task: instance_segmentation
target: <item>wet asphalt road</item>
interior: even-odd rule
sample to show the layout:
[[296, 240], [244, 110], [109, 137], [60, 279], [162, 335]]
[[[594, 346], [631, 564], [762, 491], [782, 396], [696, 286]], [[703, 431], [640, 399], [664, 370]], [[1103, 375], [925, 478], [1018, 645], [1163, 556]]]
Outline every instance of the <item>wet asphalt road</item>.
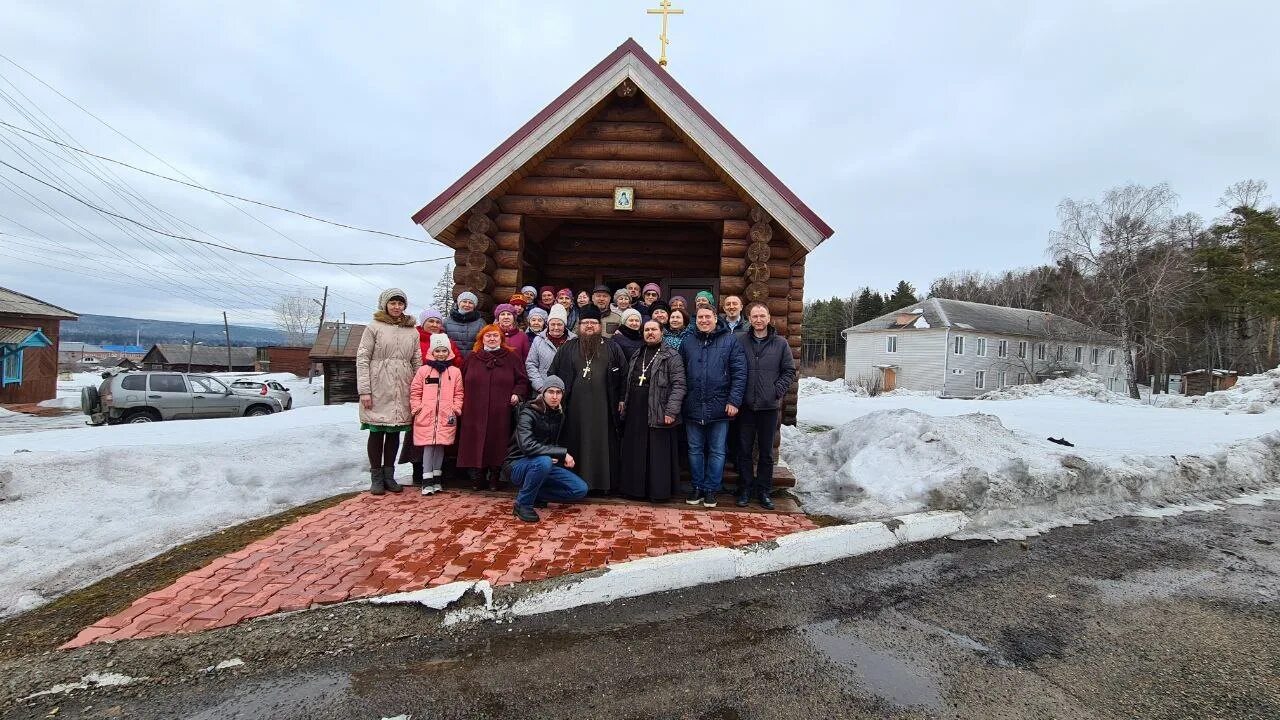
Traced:
[[[1129, 519], [1059, 530], [1024, 543], [932, 542], [818, 567], [497, 624], [441, 629], [438, 614], [413, 608], [347, 606], [185, 639], [126, 643], [85, 656], [48, 658], [60, 670], [31, 670], [43, 682], [97, 668], [150, 679], [130, 686], [42, 698], [10, 709], [11, 718], [44, 717], [56, 706], [60, 717], [197, 718], [449, 718], [1101, 718], [1280, 718], [1280, 516], [1279, 505], [1157, 519]], [[238, 656], [244, 666], [205, 673], [191, 668]]]

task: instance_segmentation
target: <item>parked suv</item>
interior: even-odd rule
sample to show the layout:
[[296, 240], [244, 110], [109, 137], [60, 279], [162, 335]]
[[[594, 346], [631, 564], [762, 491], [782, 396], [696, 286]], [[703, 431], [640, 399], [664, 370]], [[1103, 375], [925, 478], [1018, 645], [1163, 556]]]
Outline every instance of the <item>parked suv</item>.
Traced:
[[283, 405], [273, 397], [241, 394], [234, 392], [218, 379], [205, 375], [166, 371], [129, 371], [106, 375], [99, 387], [84, 387], [81, 394], [81, 406], [91, 425], [151, 422], [164, 420], [251, 416], [260, 416], [282, 411]]

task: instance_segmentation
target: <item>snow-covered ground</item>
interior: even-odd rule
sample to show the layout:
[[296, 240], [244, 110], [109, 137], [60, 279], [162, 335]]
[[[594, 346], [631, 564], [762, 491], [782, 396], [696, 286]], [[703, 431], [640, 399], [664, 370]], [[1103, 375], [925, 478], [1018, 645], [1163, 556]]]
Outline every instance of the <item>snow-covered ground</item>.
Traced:
[[[822, 381], [802, 380], [798, 429], [784, 428], [782, 456], [797, 475], [797, 490], [807, 510], [854, 520], [925, 509], [963, 509], [976, 518], [974, 533], [1010, 537], [1073, 521], [1114, 516], [1189, 497], [1216, 497], [1280, 484], [1280, 414], [1267, 412], [1228, 412], [1204, 402], [1181, 408], [1155, 407], [1112, 394], [1084, 379], [1077, 378], [990, 395], [986, 399], [960, 400], [898, 394], [867, 398]], [[1048, 442], [1049, 437], [1068, 440], [1074, 448]], [[1258, 394], [1255, 386], [1240, 391]]]
[[32, 431], [0, 437], [0, 568], [0, 616], [31, 608], [180, 544], [227, 526], [363, 486], [364, 436], [359, 432], [355, 405], [307, 407], [260, 418], [234, 418]]

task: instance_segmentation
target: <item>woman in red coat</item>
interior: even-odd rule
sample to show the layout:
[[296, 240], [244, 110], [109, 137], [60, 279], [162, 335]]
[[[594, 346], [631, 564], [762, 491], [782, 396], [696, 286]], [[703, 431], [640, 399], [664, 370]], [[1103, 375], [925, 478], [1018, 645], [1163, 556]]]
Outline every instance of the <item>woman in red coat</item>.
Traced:
[[517, 351], [503, 342], [504, 331], [495, 324], [480, 329], [473, 352], [465, 359], [463, 367], [464, 407], [461, 420], [457, 466], [467, 470], [477, 489], [485, 487], [496, 491], [500, 469], [506, 457], [511, 433], [511, 408], [530, 392], [524, 362]]

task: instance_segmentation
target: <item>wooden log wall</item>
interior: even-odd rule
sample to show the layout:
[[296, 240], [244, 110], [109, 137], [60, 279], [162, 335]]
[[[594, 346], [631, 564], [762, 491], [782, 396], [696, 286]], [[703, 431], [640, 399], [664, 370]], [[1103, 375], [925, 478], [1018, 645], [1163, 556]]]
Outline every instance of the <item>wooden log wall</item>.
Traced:
[[[787, 339], [790, 346], [795, 364], [799, 367], [802, 347], [803, 297], [805, 258], [801, 257], [790, 266], [789, 284], [790, 288], [787, 333]], [[797, 415], [798, 397], [798, 381], [788, 392], [784, 399], [782, 420], [784, 424], [795, 424]]]
[[497, 262], [499, 226], [497, 220], [500, 216], [496, 204], [490, 199], [484, 199], [471, 208], [465, 222], [465, 228], [460, 234], [455, 244], [455, 252], [453, 278], [454, 282], [453, 293], [455, 297], [463, 291], [470, 291], [477, 295], [479, 309], [488, 311], [495, 305], [494, 298], [498, 293], [494, 277], [498, 266]]
[[525, 284], [526, 245], [523, 227], [523, 216], [518, 214], [501, 213], [496, 216], [496, 224], [498, 231], [495, 237], [495, 248], [494, 257], [496, 268], [492, 275], [495, 286], [493, 294], [496, 305], [507, 302], [510, 297], [518, 292], [520, 287]]

